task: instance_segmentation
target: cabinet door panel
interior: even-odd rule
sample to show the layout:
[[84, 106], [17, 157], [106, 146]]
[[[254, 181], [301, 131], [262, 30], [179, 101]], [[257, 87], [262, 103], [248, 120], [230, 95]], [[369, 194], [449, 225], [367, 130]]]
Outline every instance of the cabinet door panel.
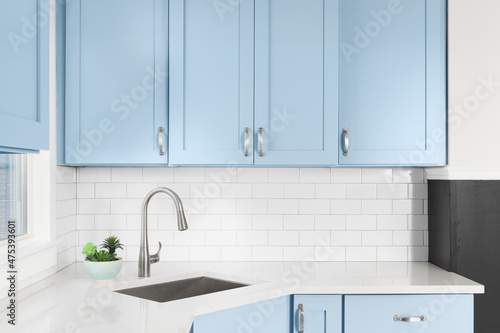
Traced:
[[301, 310], [298, 305], [303, 305], [304, 332], [311, 333], [342, 333], [342, 296], [338, 295], [294, 295], [293, 306], [293, 312], [294, 316], [293, 323], [293, 333], [299, 333], [300, 331]]
[[340, 113], [339, 134], [344, 128], [348, 129], [349, 143], [348, 156], [344, 156], [345, 146], [342, 141], [339, 150], [339, 165], [373, 165], [416, 166], [445, 164], [446, 132], [446, 54], [445, 23], [446, 9], [445, 0], [432, 1], [420, 0], [389, 3], [383, 0], [363, 0], [357, 1], [341, 0], [340, 68]]
[[[211, 0], [170, 0], [170, 28], [171, 34], [170, 57], [170, 121], [172, 125], [170, 135], [170, 163], [183, 165], [196, 164], [253, 164], [251, 137], [253, 125], [253, 37], [254, 1], [243, 1], [236, 5], [227, 4], [223, 7]], [[249, 154], [245, 157], [245, 128], [248, 128]]]
[[167, 155], [159, 155], [159, 128], [163, 126], [164, 152], [167, 144], [167, 100], [168, 6], [166, 0], [75, 0], [67, 4], [66, 58], [66, 165], [123, 165], [146, 164], [167, 164]]
[[0, 2], [2, 9], [0, 13], [0, 35], [3, 36], [0, 41], [0, 151], [7, 152], [26, 152], [49, 148], [49, 113], [48, 109], [49, 97], [49, 77], [49, 10], [48, 5], [36, 0], [19, 1], [15, 0], [5, 0]]
[[216, 333], [254, 332], [265, 333], [290, 333], [290, 297], [288, 296], [238, 307], [196, 317], [193, 326], [192, 333]]
[[[394, 333], [415, 333], [419, 332], [436, 333], [448, 332], [461, 333], [473, 333], [473, 295], [450, 295], [442, 294], [439, 295], [345, 295], [345, 333], [375, 332]], [[412, 323], [394, 320], [395, 315], [404, 318], [418, 318], [425, 315], [425, 321]]]
[[336, 164], [337, 137], [333, 130], [337, 126], [338, 56], [337, 46], [338, 38], [338, 0], [256, 0], [256, 51], [255, 134], [257, 138], [259, 128], [263, 128], [263, 156], [255, 156], [255, 163], [267, 165], [331, 165]]

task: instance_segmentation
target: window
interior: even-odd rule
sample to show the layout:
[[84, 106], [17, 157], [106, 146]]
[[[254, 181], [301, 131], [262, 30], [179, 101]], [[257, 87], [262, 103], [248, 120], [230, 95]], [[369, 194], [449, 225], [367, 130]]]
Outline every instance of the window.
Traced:
[[0, 154], [0, 241], [7, 239], [9, 221], [15, 221], [16, 225], [16, 236], [24, 235], [28, 233], [27, 224], [27, 173], [26, 169], [27, 159], [26, 155]]

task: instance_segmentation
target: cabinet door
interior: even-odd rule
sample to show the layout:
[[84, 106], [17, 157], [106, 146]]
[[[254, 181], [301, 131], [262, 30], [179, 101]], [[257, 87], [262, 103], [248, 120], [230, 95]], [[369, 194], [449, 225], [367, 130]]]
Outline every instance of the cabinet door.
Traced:
[[5, 0], [0, 2], [1, 7], [0, 14], [0, 65], [0, 152], [14, 153], [31, 152], [49, 148], [49, 7], [47, 2], [32, 0]]
[[170, 163], [178, 165], [202, 165], [253, 164], [252, 143], [253, 121], [253, 47], [254, 5], [253, 0], [226, 3], [210, 0], [170, 0], [170, 7], [170, 134]]
[[[345, 295], [345, 333], [375, 332], [394, 333], [417, 333], [421, 332], [434, 333], [452, 332], [457, 333], [473, 333], [473, 295], [451, 295], [441, 294], [438, 295]], [[404, 322], [404, 318], [416, 320], [416, 322]]]
[[290, 296], [288, 296], [230, 309], [200, 316], [196, 317], [192, 329], [192, 333], [228, 333], [243, 332], [274, 333], [290, 333]]
[[342, 333], [342, 296], [338, 295], [293, 295], [293, 312], [294, 316], [292, 326], [293, 324], [293, 333], [300, 333], [302, 324], [304, 328], [303, 332], [312, 333]]
[[[341, 140], [339, 147], [339, 165], [378, 166], [433, 166], [446, 165], [446, 0], [393, 1], [379, 0], [340, 0], [341, 15], [340, 50], [340, 109], [339, 136]], [[348, 138], [348, 148], [345, 132], [345, 127]]]
[[167, 154], [160, 155], [160, 145], [163, 140], [163, 153], [167, 145], [167, 125], [168, 0], [75, 0], [68, 2], [66, 13], [66, 116], [65, 135], [66, 139], [65, 162], [69, 165], [126, 165], [167, 164]]
[[338, 0], [256, 0], [255, 73], [256, 86], [255, 97], [255, 164], [264, 165], [335, 165], [338, 140], [334, 130], [337, 126], [338, 98]]

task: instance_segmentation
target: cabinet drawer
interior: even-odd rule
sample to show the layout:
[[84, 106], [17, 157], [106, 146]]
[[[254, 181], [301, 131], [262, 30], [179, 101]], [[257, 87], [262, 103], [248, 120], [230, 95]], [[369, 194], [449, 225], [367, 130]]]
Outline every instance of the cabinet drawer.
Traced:
[[[415, 333], [419, 332], [434, 333], [452, 332], [457, 333], [473, 333], [473, 295], [441, 295], [351, 295], [345, 296], [345, 333], [383, 332], [388, 333]], [[425, 321], [413, 322], [395, 321], [396, 314], [399, 318], [419, 318], [425, 315]]]

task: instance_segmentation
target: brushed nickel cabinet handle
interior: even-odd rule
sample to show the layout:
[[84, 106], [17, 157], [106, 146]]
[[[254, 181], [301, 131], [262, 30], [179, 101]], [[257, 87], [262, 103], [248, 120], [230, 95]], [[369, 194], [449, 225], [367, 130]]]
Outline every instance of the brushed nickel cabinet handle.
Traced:
[[159, 145], [159, 154], [160, 156], [164, 156], [165, 154], [163, 151], [163, 147], [164, 143], [163, 138], [163, 133], [164, 129], [163, 127], [159, 127], [159, 135], [158, 139]]
[[345, 128], [341, 131], [343, 132], [344, 142], [344, 151], [343, 155], [347, 157], [349, 154], [349, 139], [348, 130], [349, 129]]
[[299, 304], [298, 307], [300, 310], [300, 314], [299, 325], [300, 333], [304, 333], [305, 321], [304, 309], [304, 305], [303, 304]]
[[250, 130], [247, 126], [245, 129], [244, 127], [245, 135], [245, 149], [244, 156], [246, 157], [250, 156], [249, 155], [250, 140], [249, 133]]
[[264, 142], [263, 135], [263, 128], [259, 128], [259, 140], [258, 138], [259, 144], [259, 155], [260, 157], [264, 156], [263, 149]]
[[425, 315], [423, 315], [419, 317], [400, 317], [397, 315], [396, 315], [393, 317], [394, 321], [398, 321], [412, 323], [427, 321]]

